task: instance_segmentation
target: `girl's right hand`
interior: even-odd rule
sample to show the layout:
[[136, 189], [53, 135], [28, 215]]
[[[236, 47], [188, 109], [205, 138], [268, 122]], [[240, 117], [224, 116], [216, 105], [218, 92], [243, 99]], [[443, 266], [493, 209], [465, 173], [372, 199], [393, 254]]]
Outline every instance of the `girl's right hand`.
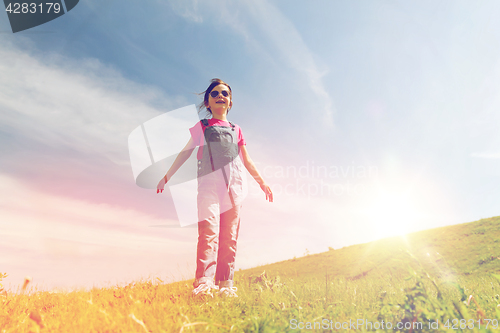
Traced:
[[160, 181], [157, 186], [157, 193], [162, 193], [166, 184], [168, 180], [167, 181], [166, 177], [167, 176], [163, 177]]

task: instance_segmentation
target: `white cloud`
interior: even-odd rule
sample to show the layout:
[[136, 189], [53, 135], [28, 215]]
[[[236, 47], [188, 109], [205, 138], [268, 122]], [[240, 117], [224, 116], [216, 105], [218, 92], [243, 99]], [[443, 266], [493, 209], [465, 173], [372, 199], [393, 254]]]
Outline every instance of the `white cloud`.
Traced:
[[[129, 280], [159, 272], [179, 277], [177, 264], [194, 263], [193, 259], [195, 250], [196, 230], [192, 228], [171, 228], [167, 229], [151, 228], [151, 225], [177, 224], [177, 221], [166, 221], [135, 210], [101, 204], [97, 204], [46, 194], [33, 190], [26, 184], [4, 175], [0, 175], [0, 228], [2, 232], [2, 255], [0, 265], [14, 280], [22, 281], [22, 276], [28, 274], [52, 286], [59, 285], [73, 285], [88, 286], [101, 283], [105, 280]], [[90, 266], [94, 268], [92, 272], [83, 272]]]
[[[179, 104], [179, 99], [168, 102], [159, 89], [134, 83], [124, 78], [119, 72], [95, 59], [73, 60], [54, 55], [36, 56], [5, 41], [1, 41], [0, 54], [0, 123], [19, 137], [53, 147], [66, 147], [84, 154], [90, 153], [105, 156], [117, 163], [128, 164], [127, 137], [132, 130], [143, 122], [162, 113], [174, 109], [173, 104]], [[167, 109], [161, 110], [154, 105], [164, 105]]]
[[251, 0], [235, 2], [229, 1], [215, 1], [200, 3], [194, 0], [184, 2], [172, 1], [170, 6], [178, 15], [190, 21], [201, 23], [209, 22], [215, 25], [223, 24], [229, 27], [229, 32], [238, 34], [244, 38], [248, 50], [257, 51], [269, 61], [283, 62], [299, 75], [299, 81], [306, 82], [309, 87], [321, 104], [322, 108], [322, 124], [331, 127], [333, 123], [333, 118], [335, 111], [334, 104], [321, 79], [327, 71], [319, 69], [312, 52], [305, 43], [300, 34], [291, 21], [279, 11], [279, 9], [267, 0]]
[[186, 19], [187, 20], [192, 21], [198, 23], [203, 23], [203, 18], [199, 11], [199, 4], [198, 0], [183, 0], [181, 1], [170, 1], [171, 7], [176, 14]]
[[[266, 37], [271, 45], [278, 50], [280, 57], [285, 59], [292, 68], [306, 77], [310, 88], [321, 101], [323, 105], [323, 123], [329, 126], [333, 126], [333, 120], [334, 108], [333, 101], [326, 90], [321, 78], [327, 73], [319, 69], [313, 57], [312, 53], [291, 21], [287, 18], [272, 4], [265, 0], [259, 0], [257, 1], [246, 1], [245, 4], [249, 10], [248, 11], [252, 16], [253, 22], [262, 32], [262, 36]], [[247, 27], [247, 32], [253, 30]]]
[[489, 159], [500, 159], [500, 153], [490, 152], [475, 152], [471, 154], [471, 157]]

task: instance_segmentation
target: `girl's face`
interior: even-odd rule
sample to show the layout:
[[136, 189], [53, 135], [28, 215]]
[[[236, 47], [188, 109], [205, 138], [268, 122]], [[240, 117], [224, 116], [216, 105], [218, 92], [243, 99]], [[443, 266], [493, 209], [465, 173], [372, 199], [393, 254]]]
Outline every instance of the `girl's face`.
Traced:
[[224, 116], [228, 113], [227, 112], [232, 106], [231, 93], [229, 89], [226, 85], [220, 84], [213, 88], [209, 95], [208, 104], [204, 105], [209, 108], [213, 116], [217, 117]]

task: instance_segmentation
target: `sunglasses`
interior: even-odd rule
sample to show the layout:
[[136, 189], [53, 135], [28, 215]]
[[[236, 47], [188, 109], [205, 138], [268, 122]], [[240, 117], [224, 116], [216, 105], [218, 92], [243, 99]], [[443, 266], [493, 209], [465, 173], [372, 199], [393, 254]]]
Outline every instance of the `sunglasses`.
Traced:
[[[219, 91], [216, 91], [214, 90], [210, 92], [210, 96], [213, 98], [215, 98], [219, 95]], [[226, 90], [222, 90], [220, 93], [223, 95], [221, 96], [227, 97], [229, 96], [229, 92]]]

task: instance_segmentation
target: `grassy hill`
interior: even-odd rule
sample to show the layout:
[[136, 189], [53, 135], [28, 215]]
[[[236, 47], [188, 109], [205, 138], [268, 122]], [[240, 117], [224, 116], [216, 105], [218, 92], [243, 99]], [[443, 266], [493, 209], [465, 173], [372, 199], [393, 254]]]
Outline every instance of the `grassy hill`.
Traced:
[[329, 332], [345, 330], [395, 332], [498, 332], [500, 316], [500, 241], [500, 216], [474, 222], [413, 233], [404, 238], [396, 237], [289, 260], [238, 272], [235, 277], [239, 298], [227, 298], [216, 296], [192, 297], [191, 280], [166, 285], [159, 279], [131, 283], [127, 285], [66, 293], [39, 292], [33, 291], [18, 295], [0, 296], [0, 332], [209, 332], [252, 332], [267, 333], [308, 331], [313, 332]]
[[412, 233], [404, 237], [392, 237], [364, 244], [360, 244], [326, 252], [257, 267], [239, 272], [246, 275], [259, 274], [264, 270], [271, 275], [275, 275], [306, 278], [327, 275], [355, 279], [407, 272], [407, 263], [415, 267], [415, 263], [409, 261], [408, 251], [417, 258], [425, 269], [434, 276], [442, 278], [453, 275], [463, 275], [496, 273], [500, 274], [500, 216], [468, 223], [438, 228]]

